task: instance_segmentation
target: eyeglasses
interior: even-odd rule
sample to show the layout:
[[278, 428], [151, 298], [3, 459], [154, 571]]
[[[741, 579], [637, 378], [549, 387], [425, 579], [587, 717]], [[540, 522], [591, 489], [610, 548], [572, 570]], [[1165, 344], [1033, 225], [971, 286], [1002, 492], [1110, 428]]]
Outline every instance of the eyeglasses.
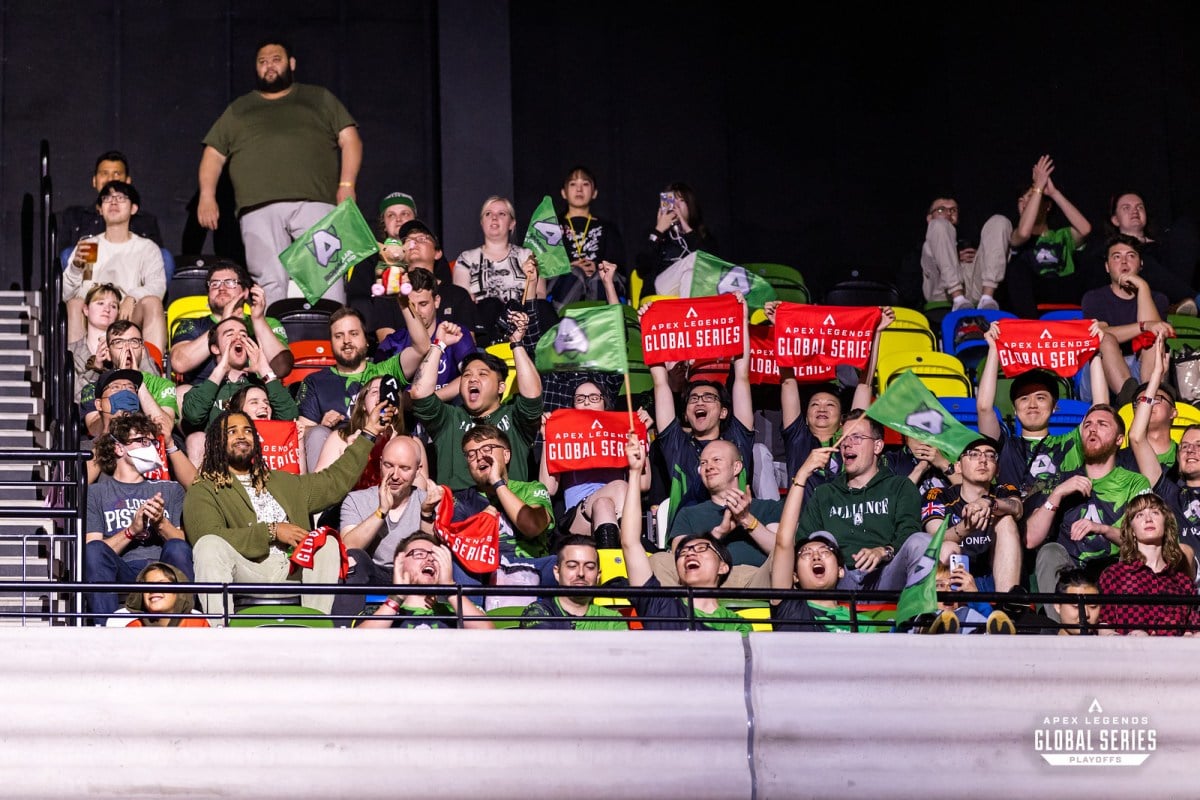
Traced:
[[808, 547], [798, 552], [797, 557], [802, 560], [810, 560], [818, 556], [835, 555], [834, 550], [827, 546], [819, 546]]
[[998, 462], [998, 454], [993, 451], [981, 451], [972, 449], [963, 452], [961, 456], [974, 460], [983, 460], [992, 463]]
[[712, 393], [694, 393], [687, 398], [687, 405], [693, 405], [703, 403], [718, 403], [720, 399], [719, 395]]
[[499, 444], [486, 444], [470, 450], [463, 451], [465, 457], [468, 462], [472, 462], [484, 457], [490, 457], [495, 449], [505, 450], [504, 446]]
[[873, 441], [879, 438], [860, 434], [854, 434], [852, 435], [844, 436], [841, 440], [842, 445], [858, 446], [867, 441]]
[[117, 205], [130, 202], [130, 198], [121, 194], [110, 194], [100, 200], [102, 205]]
[[590, 405], [600, 404], [603, 400], [603, 395], [596, 393], [592, 393], [588, 394], [576, 394], [574, 398], [576, 403], [582, 403]]
[[434, 240], [430, 236], [422, 234], [415, 234], [407, 237], [403, 240], [405, 245], [422, 244], [434, 244]]
[[157, 446], [157, 439], [153, 437], [145, 436], [135, 437], [124, 443], [127, 446], [152, 447]]
[[109, 344], [110, 347], [115, 349], [136, 348], [144, 346], [144, 340], [140, 338], [130, 338], [126, 339], [114, 339]]
[[406, 558], [421, 561], [425, 560], [435, 555], [436, 551], [425, 549], [413, 549], [408, 551], [404, 554]]
[[932, 209], [930, 213], [936, 216], [948, 215], [956, 213], [959, 211], [958, 206], [937, 206]]
[[236, 278], [228, 278], [226, 279], [213, 279], [208, 281], [207, 285], [210, 290], [214, 289], [223, 288], [233, 289], [240, 286], [240, 280]]
[[678, 549], [676, 555], [677, 559], [685, 555], [693, 554], [697, 555], [708, 552], [714, 548], [710, 543], [703, 541], [699, 541], [682, 546]]
[[1181, 443], [1177, 446], [1177, 450], [1179, 453], [1200, 452], [1200, 442], [1194, 442], [1192, 443]]

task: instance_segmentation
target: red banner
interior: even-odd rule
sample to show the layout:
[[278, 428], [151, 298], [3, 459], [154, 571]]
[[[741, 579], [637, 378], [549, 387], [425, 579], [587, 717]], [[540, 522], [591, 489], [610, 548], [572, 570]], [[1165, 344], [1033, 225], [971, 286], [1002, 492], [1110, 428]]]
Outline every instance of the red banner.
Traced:
[[255, 426], [261, 439], [263, 456], [268, 468], [301, 475], [300, 466], [298, 432], [294, 421], [270, 420], [255, 420]]
[[294, 547], [289, 555], [289, 559], [296, 568], [307, 569], [312, 569], [317, 551], [325, 545], [331, 536], [338, 544], [340, 555], [339, 579], [344, 579], [348, 572], [348, 554], [337, 530], [329, 526], [321, 526], [311, 531], [307, 535], [298, 545]]
[[492, 508], [488, 508], [460, 522], [452, 522], [454, 507], [454, 497], [449, 487], [443, 487], [443, 496], [438, 506], [435, 530], [465, 570], [478, 574], [495, 572], [499, 565], [499, 522], [497, 512]]
[[147, 480], [158, 481], [168, 481], [173, 479], [168, 467], [169, 463], [169, 457], [166, 452], [165, 440], [160, 433], [156, 438], [156, 447], [161, 466], [143, 474]]
[[[629, 430], [629, 414], [624, 412], [597, 412], [573, 409], [558, 409], [550, 415], [545, 428], [545, 454], [548, 472], [555, 474], [569, 471], [598, 468], [625, 468], [628, 463], [624, 452]], [[648, 437], [644, 423], [635, 415], [633, 419], [635, 432], [644, 447], [648, 447]]]
[[[844, 363], [859, 369], [867, 365], [875, 331], [882, 313], [879, 307], [822, 306], [783, 302], [775, 313], [775, 338], [776, 358], [780, 366], [803, 367], [835, 367]], [[807, 380], [816, 380], [808, 375]]]
[[1033, 369], [1044, 369], [1066, 378], [1071, 378], [1086, 365], [1099, 346], [1099, 338], [1090, 334], [1092, 322], [1088, 320], [1066, 321], [1051, 321], [1006, 319], [998, 322], [999, 331], [997, 350], [1001, 367], [1006, 377], [1012, 377]]
[[685, 361], [703, 357], [709, 359], [741, 356], [744, 346], [744, 314], [742, 306], [734, 295], [727, 294], [711, 297], [655, 300], [641, 318], [644, 363], [650, 365], [673, 361]]

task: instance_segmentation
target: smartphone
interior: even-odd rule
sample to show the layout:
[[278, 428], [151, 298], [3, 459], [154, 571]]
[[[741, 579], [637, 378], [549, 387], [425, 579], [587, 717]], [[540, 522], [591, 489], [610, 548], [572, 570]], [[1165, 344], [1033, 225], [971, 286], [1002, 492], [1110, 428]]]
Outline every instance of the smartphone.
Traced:
[[389, 403], [395, 408], [399, 408], [399, 389], [397, 381], [395, 377], [389, 375], [382, 378], [380, 385], [380, 403]]
[[[949, 567], [952, 573], [957, 567], [961, 565], [965, 571], [969, 572], [969, 557], [962, 554], [951, 554], [949, 557]], [[957, 591], [958, 587], [952, 585], [952, 590]]]
[[672, 192], [662, 192], [660, 195], [660, 207], [665, 210], [669, 210], [674, 208], [676, 200], [675, 194]]

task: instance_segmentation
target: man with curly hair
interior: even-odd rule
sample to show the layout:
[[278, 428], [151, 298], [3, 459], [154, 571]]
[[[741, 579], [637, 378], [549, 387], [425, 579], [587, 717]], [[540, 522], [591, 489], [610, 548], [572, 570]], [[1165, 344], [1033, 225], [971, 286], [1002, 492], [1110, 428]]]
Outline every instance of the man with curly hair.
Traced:
[[[359, 436], [334, 463], [321, 472], [299, 475], [268, 468], [263, 457], [261, 442], [251, 419], [241, 412], [225, 410], [209, 425], [200, 473], [184, 500], [184, 513], [194, 554], [198, 583], [282, 583], [288, 581], [321, 584], [336, 583], [342, 568], [340, 547], [330, 536], [312, 553], [311, 566], [303, 567], [293, 564], [293, 552], [309, 539], [312, 517], [336, 503], [340, 503], [361, 475], [374, 443], [395, 410], [386, 406], [383, 415], [368, 418]], [[332, 609], [332, 595], [309, 595], [303, 603], [327, 614]], [[220, 614], [225, 610], [221, 593], [201, 597], [207, 614]]]

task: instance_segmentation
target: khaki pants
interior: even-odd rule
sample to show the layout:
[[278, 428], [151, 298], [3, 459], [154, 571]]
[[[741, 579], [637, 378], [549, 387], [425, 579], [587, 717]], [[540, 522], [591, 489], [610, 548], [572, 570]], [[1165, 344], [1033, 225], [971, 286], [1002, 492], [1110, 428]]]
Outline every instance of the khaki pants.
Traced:
[[[224, 539], [215, 535], [207, 535], [200, 538], [193, 550], [196, 583], [276, 583], [337, 584], [340, 567], [340, 551], [336, 540], [331, 537], [315, 554], [313, 568], [291, 573], [291, 564], [284, 550], [273, 546], [264, 561], [256, 562], [245, 558]], [[300, 603], [329, 615], [333, 602], [333, 595], [304, 595]], [[222, 594], [209, 594], [200, 596], [205, 612], [211, 614], [223, 614]], [[209, 621], [214, 625], [223, 624], [219, 619]]]
[[1004, 281], [1012, 231], [1012, 221], [1001, 215], [994, 215], [985, 224], [982, 230], [974, 261], [968, 265], [959, 263], [956, 228], [948, 221], [936, 218], [928, 223], [926, 238], [922, 249], [921, 264], [923, 276], [923, 293], [927, 301], [946, 300], [950, 290], [961, 287], [965, 296], [975, 305], [981, 297], [983, 285], [998, 286]]

